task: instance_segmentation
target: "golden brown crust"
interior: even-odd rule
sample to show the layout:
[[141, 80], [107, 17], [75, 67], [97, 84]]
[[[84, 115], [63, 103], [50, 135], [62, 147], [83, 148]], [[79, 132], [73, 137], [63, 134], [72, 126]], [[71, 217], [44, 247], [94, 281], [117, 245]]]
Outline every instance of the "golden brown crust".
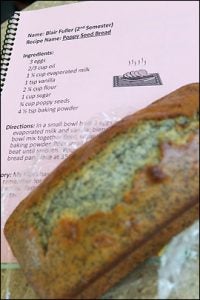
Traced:
[[122, 120], [77, 150], [46, 178], [43, 183], [20, 204], [9, 219], [5, 227], [5, 234], [16, 256], [23, 267], [28, 278], [40, 296], [45, 299], [92, 299], [103, 293], [130, 270], [129, 262], [134, 266], [147, 257], [153, 254], [176, 233], [190, 224], [198, 215], [197, 207], [199, 186], [198, 173], [198, 158], [196, 154], [198, 152], [199, 142], [197, 134], [192, 134], [184, 147], [171, 144], [162, 144], [162, 158], [158, 165], [148, 166], [137, 173], [134, 179], [132, 189], [124, 195], [124, 201], [118, 204], [109, 212], [98, 212], [80, 219], [63, 218], [54, 229], [49, 241], [47, 254], [40, 245], [38, 234], [36, 229], [26, 224], [26, 212], [41, 201], [46, 190], [58, 186], [63, 177], [69, 176], [73, 171], [78, 170], [100, 151], [105, 147], [114, 136], [120, 134], [137, 125], [140, 121], [162, 119], [171, 117], [184, 116], [192, 117], [199, 110], [198, 94], [199, 84], [190, 84], [155, 102], [148, 107]]
[[[171, 238], [172, 231], [178, 233], [188, 226], [193, 223], [193, 220], [199, 218], [199, 204], [195, 204], [192, 208], [186, 208], [183, 214], [180, 214], [178, 218], [166, 224], [151, 236], [147, 239], [142, 242], [132, 251], [123, 255], [110, 269], [101, 276], [98, 276], [94, 281], [89, 283], [80, 293], [75, 292], [73, 299], [98, 299], [100, 295], [104, 293], [117, 282], [125, 276], [135, 268], [139, 263], [143, 261], [147, 258], [151, 256], [156, 255], [159, 251]], [[62, 298], [67, 299], [72, 299], [72, 298], [67, 295]]]

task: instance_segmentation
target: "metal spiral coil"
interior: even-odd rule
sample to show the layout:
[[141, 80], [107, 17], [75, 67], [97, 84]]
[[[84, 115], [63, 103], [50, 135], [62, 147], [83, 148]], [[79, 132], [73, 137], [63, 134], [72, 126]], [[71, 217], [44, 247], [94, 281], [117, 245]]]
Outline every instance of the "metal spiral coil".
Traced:
[[7, 74], [8, 68], [10, 62], [12, 51], [14, 44], [16, 33], [20, 15], [20, 12], [15, 12], [13, 16], [9, 19], [5, 35], [5, 37], [2, 48], [1, 55], [1, 92], [3, 91], [3, 87], [5, 83], [5, 79]]

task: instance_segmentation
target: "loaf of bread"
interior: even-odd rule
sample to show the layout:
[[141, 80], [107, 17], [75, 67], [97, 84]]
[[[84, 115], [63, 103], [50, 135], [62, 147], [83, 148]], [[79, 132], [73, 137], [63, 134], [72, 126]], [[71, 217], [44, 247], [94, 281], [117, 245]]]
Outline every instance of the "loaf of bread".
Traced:
[[99, 297], [129, 272], [143, 260], [155, 254], [175, 235], [193, 222], [198, 216], [199, 178], [199, 104], [198, 100], [199, 90], [199, 85], [195, 83], [183, 87], [155, 102], [146, 108], [121, 120], [78, 149], [65, 160], [32, 192], [22, 201], [9, 218], [5, 226], [5, 234], [13, 252], [25, 273], [29, 282], [42, 299], [95, 299]]

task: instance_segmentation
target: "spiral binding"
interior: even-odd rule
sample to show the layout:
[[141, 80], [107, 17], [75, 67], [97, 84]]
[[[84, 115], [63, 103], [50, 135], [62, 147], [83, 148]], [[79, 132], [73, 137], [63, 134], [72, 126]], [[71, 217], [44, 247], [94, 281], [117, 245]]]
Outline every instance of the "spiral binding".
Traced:
[[20, 12], [15, 12], [13, 16], [9, 19], [6, 31], [5, 37], [2, 48], [1, 55], [1, 88], [0, 86], [1, 92], [3, 91], [3, 87], [5, 83], [5, 79], [7, 74], [9, 64], [13, 48], [16, 34], [18, 24], [20, 15]]

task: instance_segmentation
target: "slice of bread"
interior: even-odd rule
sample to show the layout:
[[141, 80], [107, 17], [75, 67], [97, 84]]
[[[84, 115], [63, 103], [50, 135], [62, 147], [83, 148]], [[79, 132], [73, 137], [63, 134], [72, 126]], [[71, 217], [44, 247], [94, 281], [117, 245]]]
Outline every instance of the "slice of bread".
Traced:
[[120, 121], [78, 149], [65, 160], [29, 195], [22, 201], [9, 218], [5, 226], [5, 235], [15, 255], [22, 267], [29, 281], [41, 298], [46, 299], [95, 299], [101, 295], [142, 261], [154, 254], [175, 235], [194, 221], [198, 216], [199, 174], [199, 132], [199, 104], [198, 100], [199, 90], [199, 84], [190, 84], [179, 89], [155, 102], [146, 108]]

